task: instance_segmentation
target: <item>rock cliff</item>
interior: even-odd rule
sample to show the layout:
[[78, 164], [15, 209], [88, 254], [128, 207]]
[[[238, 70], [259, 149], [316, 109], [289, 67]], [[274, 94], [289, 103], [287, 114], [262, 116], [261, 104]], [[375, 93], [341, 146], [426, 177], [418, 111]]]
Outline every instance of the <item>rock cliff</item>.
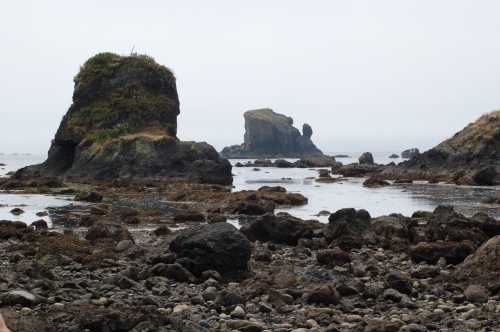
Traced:
[[500, 182], [500, 111], [495, 111], [482, 116], [476, 121], [470, 124], [451, 138], [446, 140], [429, 151], [416, 155], [411, 159], [385, 171], [384, 175], [395, 178], [428, 179], [450, 181], [460, 184], [492, 185]]
[[16, 177], [43, 176], [85, 179], [108, 180], [119, 178], [154, 177], [177, 178], [188, 179], [193, 181], [224, 184], [232, 184], [231, 167], [228, 161], [220, 158], [216, 150], [206, 143], [182, 142], [177, 139], [177, 117], [180, 111], [175, 77], [169, 69], [156, 63], [153, 58], [143, 55], [122, 56], [110, 53], [101, 53], [89, 59], [82, 67], [74, 79], [75, 85], [72, 104], [63, 118], [49, 151], [47, 160], [43, 164], [27, 167], [17, 172]]
[[244, 143], [240, 145], [236, 145], [224, 148], [221, 153], [223, 157], [230, 158], [267, 158], [278, 157], [299, 158], [304, 156], [317, 155], [322, 155], [322, 153], [314, 144], [311, 139], [313, 132], [311, 126], [307, 124], [303, 124], [302, 135], [298, 129], [293, 126], [293, 118], [277, 113], [270, 109], [259, 109], [245, 112], [244, 116], [245, 122], [245, 128]]

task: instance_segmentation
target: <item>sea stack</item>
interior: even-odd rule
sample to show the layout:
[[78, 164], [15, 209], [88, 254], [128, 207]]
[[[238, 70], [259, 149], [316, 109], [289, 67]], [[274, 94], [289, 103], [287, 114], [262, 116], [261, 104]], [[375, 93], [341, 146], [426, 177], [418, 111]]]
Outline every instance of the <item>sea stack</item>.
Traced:
[[421, 154], [417, 154], [411, 159], [395, 167], [387, 169], [384, 173], [387, 177], [398, 178], [441, 180], [460, 184], [493, 185], [500, 183], [500, 111], [495, 111], [482, 116], [476, 121], [470, 124], [451, 138], [446, 140], [430, 150]]
[[121, 178], [177, 178], [206, 183], [228, 184], [232, 183], [231, 166], [228, 161], [220, 158], [216, 150], [207, 143], [181, 142], [177, 137], [177, 117], [180, 112], [175, 76], [171, 71], [148, 56], [144, 55], [121, 56], [113, 53], [101, 53], [89, 59], [82, 67], [74, 79], [75, 85], [72, 104], [64, 117], [52, 142], [47, 159], [44, 163], [24, 168], [17, 172], [16, 177], [61, 177], [68, 179], [110, 180]]
[[266, 108], [264, 109], [251, 110], [244, 113], [245, 127], [244, 143], [240, 145], [235, 145], [227, 147], [222, 150], [221, 155], [226, 158], [300, 158], [305, 156], [324, 155], [314, 144], [311, 139], [313, 131], [310, 125], [304, 124], [301, 132], [293, 126], [293, 119], [285, 115], [277, 113], [270, 109]]

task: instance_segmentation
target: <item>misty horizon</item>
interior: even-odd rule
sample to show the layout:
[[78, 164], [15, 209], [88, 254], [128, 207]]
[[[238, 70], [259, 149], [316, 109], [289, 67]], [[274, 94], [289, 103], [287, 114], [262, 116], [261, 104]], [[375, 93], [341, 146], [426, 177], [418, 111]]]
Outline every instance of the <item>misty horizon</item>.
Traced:
[[94, 1], [84, 4], [55, 2], [18, 1], [2, 13], [1, 27], [7, 32], [1, 66], [3, 76], [0, 95], [2, 101], [0, 129], [4, 137], [0, 144], [0, 153], [23, 152], [45, 154], [64, 114], [71, 104], [74, 77], [83, 63], [90, 57], [101, 52], [128, 54], [132, 51], [152, 56], [159, 63], [173, 70], [176, 76], [181, 112], [178, 118], [178, 137], [183, 140], [206, 141], [220, 151], [223, 147], [243, 143], [244, 126], [243, 113], [248, 110], [267, 107], [293, 118], [297, 129], [307, 122], [313, 129], [312, 141], [324, 152], [390, 151], [398, 153], [407, 148], [417, 147], [424, 151], [450, 137], [483, 114], [500, 108], [498, 93], [500, 46], [494, 42], [500, 25], [496, 17], [500, 4], [490, 0], [477, 5], [466, 1], [443, 1], [438, 3], [383, 1], [378, 2], [360, 1], [345, 3], [318, 2], [313, 6], [305, 6], [300, 2], [253, 2], [244, 6], [227, 1], [216, 1], [209, 4], [190, 1], [179, 4], [153, 4], [142, 6], [130, 1], [120, 2], [120, 9], [112, 2], [104, 4]]

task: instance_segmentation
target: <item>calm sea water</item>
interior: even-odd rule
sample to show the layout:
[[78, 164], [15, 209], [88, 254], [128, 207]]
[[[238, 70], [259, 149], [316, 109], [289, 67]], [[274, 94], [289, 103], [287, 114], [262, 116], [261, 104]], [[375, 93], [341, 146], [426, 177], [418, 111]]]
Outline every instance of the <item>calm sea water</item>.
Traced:
[[[22, 221], [29, 224], [36, 220], [43, 219], [47, 221], [50, 226], [51, 222], [48, 217], [38, 217], [35, 213], [46, 211], [46, 207], [54, 207], [66, 205], [70, 203], [70, 197], [57, 196], [14, 194], [10, 193], [8, 194], [0, 192], [0, 220], [5, 220]], [[0, 176], [3, 176], [9, 172], [14, 171], [25, 166], [40, 163], [47, 157], [43, 155], [19, 154], [0, 154], [0, 163], [7, 166], [0, 166]], [[26, 212], [18, 216], [12, 215], [9, 211], [16, 207], [20, 208]]]
[[[336, 183], [328, 184], [316, 183], [312, 178], [317, 177], [317, 169], [299, 169], [261, 168], [259, 172], [250, 167], [234, 168], [234, 190], [253, 190], [265, 185], [275, 186], [279, 185], [285, 187], [288, 191], [300, 193], [309, 198], [309, 203], [304, 206], [280, 209], [298, 217], [306, 219], [316, 219], [326, 222], [328, 218], [315, 216], [318, 212], [325, 210], [333, 212], [339, 209], [349, 207], [368, 210], [373, 217], [393, 213], [401, 213], [408, 216], [418, 210], [432, 210], [440, 204], [454, 205], [457, 210], [467, 215], [471, 215], [479, 211], [484, 211], [492, 216], [500, 219], [500, 205], [486, 205], [481, 203], [486, 197], [493, 196], [500, 188], [474, 187], [465, 187], [445, 185], [414, 184], [371, 189], [362, 187], [363, 179], [349, 179]], [[47, 217], [37, 217], [35, 213], [43, 211], [50, 206], [62, 206], [70, 203], [70, 197], [59, 197], [40, 195], [8, 194], [0, 192], [0, 220], [18, 220], [30, 223], [39, 219], [44, 219], [50, 222]], [[0, 163], [5, 163], [5, 167], [0, 166], [0, 176], [24, 166], [41, 162], [45, 159], [45, 155], [0, 155]], [[377, 163], [386, 164], [393, 161], [397, 163], [403, 159], [391, 159], [387, 157], [392, 153], [377, 153], [373, 155]], [[337, 159], [345, 164], [357, 161], [359, 154], [354, 153], [348, 158]], [[18, 206], [26, 212], [19, 216], [15, 216], [10, 213], [11, 209]], [[232, 163], [247, 161], [233, 159]], [[297, 159], [287, 159], [293, 162]]]
[[[366, 188], [362, 186], [364, 179], [354, 178], [339, 182], [327, 184], [315, 182], [311, 177], [317, 177], [319, 169], [307, 169], [261, 168], [257, 171], [250, 167], [233, 168], [235, 190], [253, 190], [265, 185], [285, 187], [288, 191], [302, 194], [308, 198], [308, 204], [303, 206], [280, 209], [298, 217], [308, 219], [315, 219], [326, 222], [328, 217], [320, 217], [316, 216], [320, 211], [325, 210], [332, 212], [342, 208], [366, 209], [373, 217], [395, 213], [400, 213], [407, 216], [418, 210], [424, 210], [431, 211], [441, 204], [453, 205], [460, 212], [470, 216], [479, 211], [485, 212], [494, 217], [500, 219], [500, 205], [488, 205], [480, 203], [486, 198], [495, 195], [500, 188], [482, 187], [468, 187], [449, 185], [437, 185], [423, 184], [401, 185], [379, 188]], [[385, 164], [392, 162], [400, 163], [403, 159], [391, 159], [387, 157], [392, 153], [375, 153], [374, 157], [376, 163]], [[347, 164], [357, 162], [358, 154], [350, 154], [350, 158], [340, 158], [337, 160]], [[249, 160], [231, 159], [233, 165], [238, 162], [244, 163]], [[297, 159], [287, 159], [292, 162]]]

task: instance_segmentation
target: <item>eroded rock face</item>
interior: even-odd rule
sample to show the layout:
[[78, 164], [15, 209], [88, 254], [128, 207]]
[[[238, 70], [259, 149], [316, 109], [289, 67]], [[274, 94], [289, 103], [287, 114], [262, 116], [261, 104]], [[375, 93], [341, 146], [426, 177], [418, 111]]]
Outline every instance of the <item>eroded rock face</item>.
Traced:
[[428, 180], [440, 180], [462, 184], [493, 185], [500, 182], [500, 110], [484, 115], [474, 122], [470, 124], [451, 138], [443, 142], [427, 152], [413, 155], [412, 159], [384, 171], [384, 175], [389, 178], [404, 178]]
[[322, 153], [314, 144], [311, 140], [313, 131], [310, 125], [304, 123], [303, 130], [303, 134], [293, 126], [293, 118], [277, 113], [270, 109], [259, 109], [245, 112], [244, 116], [245, 120], [245, 130], [244, 143], [241, 145], [237, 145], [224, 148], [221, 153], [225, 158], [260, 158], [279, 157], [298, 158], [310, 155], [322, 155]]
[[180, 142], [177, 138], [177, 117], [180, 111], [175, 78], [172, 72], [149, 57], [141, 55], [121, 56], [110, 53], [101, 53], [91, 58], [84, 64], [74, 80], [75, 84], [72, 104], [61, 123], [50, 148], [47, 160], [42, 164], [21, 169], [15, 176], [20, 177], [39, 176], [46, 177], [83, 178], [102, 180], [109, 180], [119, 178], [152, 177], [181, 178], [202, 182], [225, 184], [232, 184], [231, 167], [228, 161], [221, 159], [215, 149], [206, 143]]

